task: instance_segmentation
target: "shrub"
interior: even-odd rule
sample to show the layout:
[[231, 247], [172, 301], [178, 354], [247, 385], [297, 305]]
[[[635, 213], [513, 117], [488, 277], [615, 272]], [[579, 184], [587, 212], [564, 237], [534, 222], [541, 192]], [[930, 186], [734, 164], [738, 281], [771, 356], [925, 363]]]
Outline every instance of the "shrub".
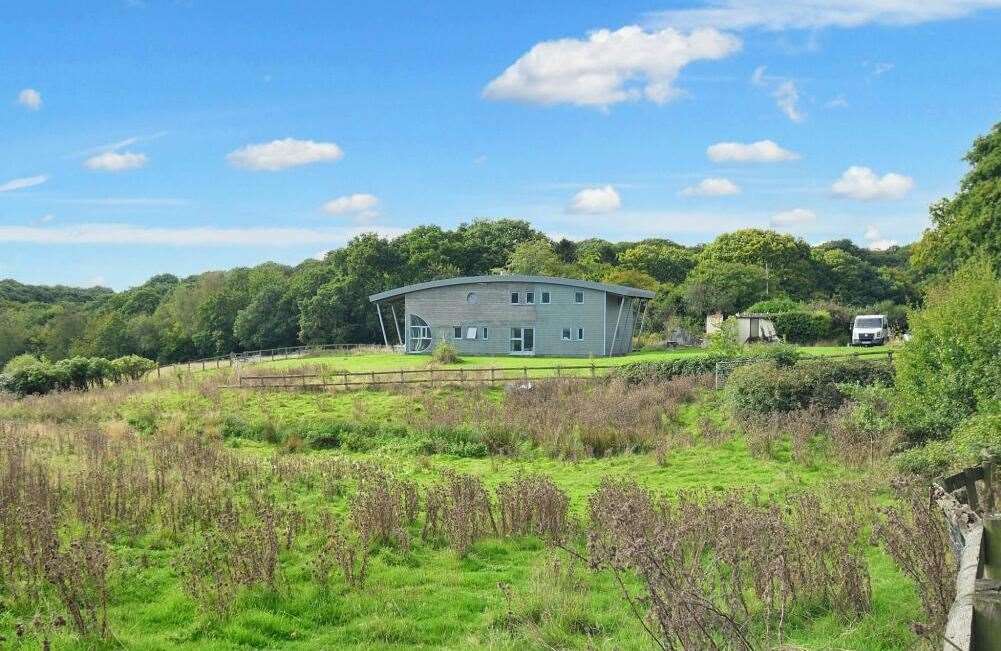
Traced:
[[988, 262], [975, 261], [963, 266], [949, 281], [928, 291], [924, 308], [910, 316], [912, 338], [896, 357], [899, 415], [903, 426], [914, 438], [940, 438], [972, 414], [1001, 399], [1001, 297], [1001, 281]]
[[831, 329], [831, 316], [824, 311], [812, 311], [798, 310], [773, 314], [772, 319], [775, 325], [777, 333], [788, 341], [795, 343], [813, 343], [828, 336]]
[[468, 427], [434, 427], [424, 432], [424, 438], [417, 448], [422, 454], [447, 454], [469, 458], [481, 458], [487, 456], [489, 451], [483, 440], [483, 434], [478, 429]]
[[116, 381], [126, 380], [137, 381], [149, 372], [155, 369], [157, 365], [155, 361], [136, 355], [126, 355], [118, 358], [112, 361]]
[[445, 342], [440, 342], [435, 348], [432, 354], [433, 361], [440, 364], [456, 364], [461, 361], [455, 348], [451, 345]]
[[844, 402], [846, 394], [839, 384], [867, 385], [876, 383], [889, 384], [893, 381], [892, 367], [884, 360], [846, 359], [817, 359], [802, 361], [792, 366], [779, 366], [773, 359], [736, 368], [728, 378], [725, 389], [725, 398], [732, 412], [737, 416], [774, 412], [784, 412], [816, 406], [825, 410], [836, 409]]
[[952, 464], [955, 457], [955, 451], [949, 442], [936, 440], [928, 442], [922, 446], [906, 450], [895, 457], [897, 467], [902, 471], [912, 473], [930, 478], [944, 474]]
[[10, 376], [22, 369], [35, 366], [43, 362], [41, 359], [33, 355], [25, 353], [17, 356], [9, 360], [3, 368], [4, 374]]
[[787, 297], [777, 297], [760, 301], [747, 308], [746, 312], [751, 313], [759, 313], [776, 314], [795, 311], [802, 309], [802, 305], [796, 301]]
[[701, 354], [650, 362], [642, 362], [625, 365], [614, 372], [629, 384], [637, 384], [654, 381], [663, 382], [677, 377], [696, 376], [714, 373], [718, 362], [738, 362], [750, 360], [772, 360], [783, 367], [792, 364], [798, 359], [798, 354], [794, 347], [781, 345], [741, 346], [739, 354], [733, 355], [713, 351]]

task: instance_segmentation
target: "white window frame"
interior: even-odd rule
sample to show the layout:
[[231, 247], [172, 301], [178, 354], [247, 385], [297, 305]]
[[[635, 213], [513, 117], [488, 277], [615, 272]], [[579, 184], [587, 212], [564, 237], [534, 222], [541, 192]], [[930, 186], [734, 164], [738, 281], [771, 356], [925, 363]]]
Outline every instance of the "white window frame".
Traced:
[[564, 341], [572, 341], [572, 329], [569, 327], [563, 327], [561, 334], [561, 339]]
[[488, 327], [483, 325], [482, 330], [482, 339], [484, 340], [488, 340]]
[[582, 341], [584, 337], [584, 331], [583, 327], [579, 326], [576, 328], [577, 338], [578, 341]]
[[465, 328], [466, 334], [465, 339], [470, 340], [476, 340], [478, 337], [479, 328], [475, 326], [468, 326]]
[[[574, 304], [584, 304], [584, 292], [581, 290], [575, 290], [574, 295]], [[581, 300], [578, 300], [578, 296], [579, 298]]]
[[535, 305], [535, 290], [525, 290], [525, 304], [530, 305]]
[[[536, 329], [532, 326], [527, 327], [510, 327], [510, 341], [512, 346], [509, 350], [509, 355], [525, 355], [530, 356], [535, 354], [535, 349], [534, 345]], [[533, 342], [532, 349], [528, 351], [524, 350], [525, 331], [530, 329], [533, 333], [532, 342]], [[513, 343], [513, 342], [518, 341], [520, 350], [513, 350]], [[519, 336], [516, 337], [514, 333], [515, 329], [519, 332]]]

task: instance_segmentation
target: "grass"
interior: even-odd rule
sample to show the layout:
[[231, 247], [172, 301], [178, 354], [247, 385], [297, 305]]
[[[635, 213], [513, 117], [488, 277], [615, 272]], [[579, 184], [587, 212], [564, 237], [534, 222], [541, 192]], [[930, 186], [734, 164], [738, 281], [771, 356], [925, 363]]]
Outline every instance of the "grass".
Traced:
[[[476, 541], [466, 557], [439, 545], [417, 542], [408, 550], [382, 545], [375, 550], [366, 587], [353, 590], [337, 579], [328, 589], [317, 585], [310, 574], [318, 539], [309, 531], [294, 547], [280, 554], [281, 582], [277, 592], [257, 587], [242, 590], [229, 617], [208, 617], [184, 591], [178, 567], [185, 549], [159, 535], [115, 539], [110, 619], [115, 638], [102, 646], [145, 649], [332, 648], [361, 649], [400, 649], [417, 647], [513, 649], [550, 648], [647, 649], [651, 647], [609, 574], [582, 571], [583, 592], [567, 596], [546, 579], [545, 569], [554, 557], [568, 559], [533, 536]], [[522, 473], [541, 473], [551, 478], [570, 498], [572, 511], [583, 516], [589, 498], [604, 477], [626, 477], [669, 497], [683, 491], [757, 491], [764, 499], [779, 500], [791, 490], [821, 487], [832, 481], [866, 478], [881, 487], [880, 470], [850, 470], [830, 461], [805, 467], [786, 458], [762, 458], [752, 455], [741, 435], [717, 444], [702, 443], [695, 432], [700, 415], [719, 416], [709, 396], [680, 407], [676, 417], [680, 429], [691, 434], [694, 443], [674, 446], [660, 454], [632, 453], [568, 461], [527, 449], [512, 457], [468, 458], [444, 454], [415, 454], [391, 441], [371, 451], [319, 450], [282, 455], [276, 443], [237, 437], [226, 440], [230, 450], [246, 458], [266, 462], [340, 459], [379, 463], [420, 484], [430, 483], [449, 470], [480, 476], [489, 489]], [[423, 407], [430, 394], [365, 390], [319, 394], [220, 391], [202, 387], [161, 387], [128, 393], [95, 392], [82, 419], [62, 425], [44, 419], [59, 407], [33, 409], [0, 401], [0, 418], [47, 428], [58, 438], [61, 428], [93, 427], [115, 432], [124, 421], [140, 427], [150, 417], [153, 429], [183, 436], [216, 437], [226, 416], [305, 424], [325, 417], [366, 423], [407, 425]], [[912, 585], [877, 547], [867, 554], [873, 592], [873, 611], [854, 622], [842, 621], [825, 610], [804, 608], [790, 614], [786, 642], [794, 649], [903, 649], [915, 646], [907, 624], [919, 618], [918, 601]], [[347, 512], [349, 486], [331, 496], [317, 483], [277, 484], [281, 499], [299, 507], [311, 522], [327, 511]], [[424, 357], [379, 354], [285, 360], [265, 364], [282, 369], [306, 362], [351, 370], [381, 370], [428, 363]], [[495, 357], [465, 359], [466, 366], [580, 363], [585, 360]], [[0, 610], [0, 634], [10, 639], [15, 625], [32, 617], [30, 604]], [[693, 354], [696, 349], [613, 357], [615, 363]], [[94, 648], [94, 643], [63, 632], [55, 635], [56, 648]], [[464, 389], [435, 389], [430, 399], [462, 398]], [[483, 388], [487, 399], [503, 403], [504, 390]], [[842, 347], [807, 349], [808, 354], [844, 352]], [[71, 467], [73, 458], [62, 455], [59, 462]], [[553, 612], [551, 603], [565, 603], [561, 611]]]

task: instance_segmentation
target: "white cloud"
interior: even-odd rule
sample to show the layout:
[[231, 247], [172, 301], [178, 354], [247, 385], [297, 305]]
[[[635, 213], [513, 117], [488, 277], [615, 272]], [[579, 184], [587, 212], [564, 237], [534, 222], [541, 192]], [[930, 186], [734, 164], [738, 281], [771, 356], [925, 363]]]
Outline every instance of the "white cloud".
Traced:
[[801, 207], [777, 213], [770, 218], [770, 225], [777, 227], [784, 227], [801, 225], [816, 221], [817, 215], [812, 211]]
[[871, 73], [872, 77], [879, 77], [884, 74], [894, 69], [895, 65], [894, 63], [886, 62], [878, 62], [871, 64]]
[[229, 153], [226, 159], [235, 167], [257, 171], [276, 171], [297, 166], [320, 162], [335, 161], [343, 157], [343, 151], [336, 143], [286, 138], [265, 143], [248, 145]]
[[600, 214], [613, 212], [619, 209], [621, 205], [621, 200], [619, 194], [611, 184], [600, 187], [586, 188], [576, 194], [567, 208], [567, 212], [579, 214]]
[[741, 42], [736, 37], [711, 29], [701, 29], [685, 35], [671, 28], [650, 32], [634, 25], [615, 30], [601, 29], [590, 32], [586, 39], [566, 38], [538, 43], [486, 86], [483, 92], [484, 97], [495, 100], [512, 100], [542, 104], [568, 103], [578, 105], [604, 107], [623, 101], [645, 99], [661, 105], [680, 94], [673, 84], [682, 68], [693, 61], [721, 59], [740, 50]]
[[19, 104], [31, 110], [39, 110], [43, 103], [41, 95], [37, 90], [30, 88], [25, 88], [19, 92], [17, 100]]
[[145, 154], [129, 152], [108, 151], [88, 158], [84, 163], [85, 167], [94, 171], [117, 172], [125, 171], [142, 167], [149, 161]]
[[752, 85], [762, 88], [774, 87], [772, 94], [780, 110], [791, 120], [795, 122], [802, 122], [806, 116], [801, 110], [798, 105], [800, 97], [799, 90], [795, 81], [788, 78], [766, 74], [766, 65], [756, 67], [750, 78]]
[[801, 122], [805, 119], [805, 115], [798, 106], [799, 98], [799, 92], [795, 81], [786, 79], [780, 83], [773, 93], [776, 103], [780, 109], [788, 118], [794, 122]]
[[849, 104], [844, 95], [839, 95], [829, 100], [825, 105], [825, 107], [830, 109], [839, 108], [847, 108]]
[[46, 182], [50, 178], [46, 175], [36, 175], [38, 176], [19, 178], [13, 179], [4, 183], [0, 184], [0, 192], [8, 192], [35, 186]]
[[335, 228], [272, 228], [268, 227], [226, 228], [211, 227], [169, 228], [147, 227], [128, 224], [91, 223], [72, 226], [52, 227], [0, 226], [0, 242], [12, 242], [42, 244], [66, 244], [195, 246], [200, 247], [227, 246], [256, 246], [269, 247], [292, 246], [315, 246], [318, 242], [341, 244], [362, 233], [374, 232], [387, 237], [394, 237], [403, 233], [404, 229], [381, 226], [355, 226]]
[[39, 218], [37, 221], [42, 224], [49, 223], [55, 220], [55, 215], [48, 213]]
[[834, 194], [859, 200], [890, 200], [903, 198], [914, 186], [913, 178], [897, 173], [888, 173], [880, 177], [869, 168], [861, 166], [850, 166], [839, 179], [832, 184], [831, 189]]
[[733, 142], [724, 142], [713, 144], [707, 148], [707, 156], [714, 162], [776, 162], [800, 159], [799, 155], [783, 148], [773, 141], [769, 140], [762, 140], [748, 144]]
[[1001, 0], [730, 0], [710, 0], [705, 7], [664, 11], [651, 14], [649, 22], [654, 27], [671, 26], [678, 29], [694, 29], [708, 27], [735, 30], [754, 28], [770, 30], [799, 29], [816, 29], [829, 27], [852, 28], [870, 24], [887, 25], [912, 25], [929, 22], [961, 18], [982, 9], [1001, 7]]
[[883, 251], [899, 244], [896, 240], [883, 238], [881, 231], [876, 225], [868, 225], [864, 233], [864, 238], [867, 242], [867, 247], [872, 250]]
[[323, 209], [326, 213], [333, 215], [343, 215], [350, 214], [362, 219], [371, 219], [378, 216], [378, 211], [375, 209], [379, 202], [378, 198], [371, 194], [357, 193], [336, 198], [329, 201], [324, 204]]
[[684, 188], [680, 193], [684, 196], [719, 196], [734, 195], [740, 193], [740, 187], [730, 180], [725, 178], [706, 178], [694, 186]]

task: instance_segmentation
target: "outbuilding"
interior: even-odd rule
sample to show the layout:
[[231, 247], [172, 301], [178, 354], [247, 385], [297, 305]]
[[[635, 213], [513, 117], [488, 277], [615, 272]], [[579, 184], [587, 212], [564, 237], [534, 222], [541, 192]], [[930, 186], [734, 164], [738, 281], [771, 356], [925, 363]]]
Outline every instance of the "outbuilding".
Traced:
[[390, 345], [391, 336], [410, 353], [429, 353], [439, 342], [447, 342], [463, 355], [487, 355], [606, 356], [626, 354], [631, 351], [634, 330], [642, 328], [647, 304], [654, 296], [654, 292], [625, 286], [556, 277], [517, 275], [492, 275], [444, 279], [406, 286], [372, 295], [368, 298], [377, 308], [385, 344]]

